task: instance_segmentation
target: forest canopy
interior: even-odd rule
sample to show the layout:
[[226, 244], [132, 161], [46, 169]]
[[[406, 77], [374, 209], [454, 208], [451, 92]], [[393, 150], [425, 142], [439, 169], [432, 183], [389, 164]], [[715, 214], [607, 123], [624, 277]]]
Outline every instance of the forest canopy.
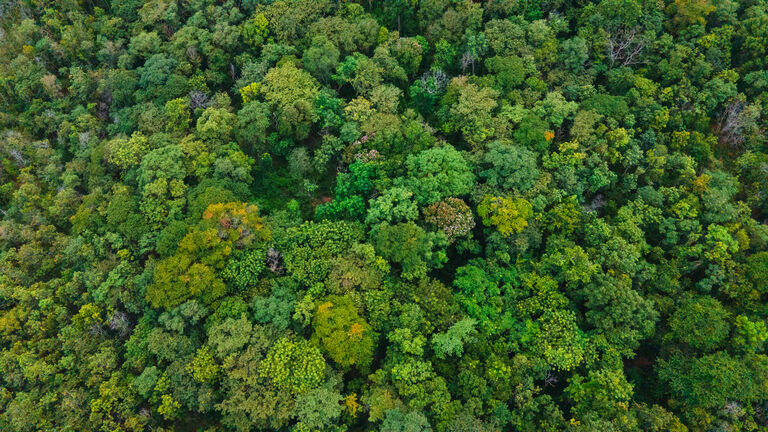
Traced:
[[308, 432], [768, 431], [768, 2], [764, 0], [358, 0], [8, 0], [0, 2], [0, 430], [17, 432], [262, 431]]

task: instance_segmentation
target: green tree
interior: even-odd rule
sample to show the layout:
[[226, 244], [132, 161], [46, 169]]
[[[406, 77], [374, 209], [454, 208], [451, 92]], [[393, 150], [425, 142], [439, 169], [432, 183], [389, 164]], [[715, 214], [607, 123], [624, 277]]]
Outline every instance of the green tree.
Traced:
[[493, 124], [493, 113], [499, 104], [495, 101], [499, 94], [494, 90], [486, 87], [479, 87], [474, 84], [460, 83], [452, 81], [450, 86], [458, 86], [458, 96], [456, 101], [450, 108], [451, 125], [454, 130], [460, 131], [466, 140], [475, 147], [479, 147], [488, 138], [494, 135], [495, 131]]
[[469, 193], [474, 184], [475, 179], [470, 165], [464, 158], [460, 152], [450, 145], [443, 146], [423, 151], [415, 155], [408, 156], [405, 164], [408, 171], [408, 176], [405, 180], [406, 186], [413, 191], [416, 199], [420, 204], [430, 204], [452, 196], [461, 196]]
[[633, 394], [633, 387], [626, 379], [621, 370], [605, 369], [590, 371], [587, 377], [576, 375], [571, 379], [565, 391], [574, 404], [574, 413], [579, 417], [584, 416], [591, 412], [595, 412], [602, 418], [612, 418], [617, 416], [621, 411], [626, 410], [626, 405]]
[[271, 114], [268, 104], [257, 101], [251, 101], [244, 104], [237, 114], [238, 126], [236, 130], [236, 134], [238, 141], [242, 147], [250, 150], [254, 154], [261, 150], [266, 141], [267, 131], [271, 124]]
[[727, 322], [728, 314], [720, 302], [711, 297], [706, 297], [684, 299], [669, 320], [670, 328], [670, 336], [689, 345], [693, 348], [705, 352], [709, 352], [719, 348], [731, 330]]
[[449, 356], [456, 356], [461, 357], [464, 349], [464, 343], [471, 338], [475, 330], [476, 321], [471, 318], [465, 318], [455, 323], [444, 333], [435, 334], [432, 338], [432, 344], [437, 358], [443, 359]]
[[[208, 305], [225, 294], [226, 286], [217, 273], [226, 265], [233, 248], [241, 247], [269, 239], [270, 235], [263, 225], [256, 206], [233, 202], [212, 204], [204, 211], [200, 223], [180, 241], [177, 253], [161, 261], [156, 266], [152, 283], [147, 288], [146, 299], [155, 307], [172, 308], [193, 297], [199, 298]], [[244, 273], [249, 270], [241, 269]]]
[[305, 68], [316, 77], [319, 81], [327, 83], [331, 79], [332, 75], [336, 68], [339, 61], [340, 51], [333, 43], [323, 36], [313, 37], [311, 46], [305, 51], [302, 57], [303, 63]]
[[394, 409], [386, 411], [380, 430], [388, 432], [427, 432], [432, 430], [426, 417], [421, 412], [412, 412], [404, 413], [398, 409]]
[[140, 202], [140, 208], [147, 221], [153, 228], [157, 228], [165, 222], [179, 218], [183, 207], [187, 186], [184, 182], [185, 172], [181, 163], [183, 159], [181, 147], [171, 145], [151, 151], [142, 158], [138, 173], [138, 180], [142, 198]]
[[380, 196], [369, 201], [369, 207], [366, 218], [366, 223], [373, 225], [382, 222], [393, 223], [414, 221], [418, 216], [418, 208], [416, 204], [413, 200], [413, 193], [404, 187], [394, 187], [384, 191]]
[[486, 179], [487, 184], [494, 188], [498, 187], [507, 190], [524, 191], [532, 187], [540, 175], [537, 165], [537, 155], [530, 150], [501, 141], [494, 141], [488, 145], [488, 149], [483, 158], [483, 162], [488, 168], [480, 172], [480, 177]]
[[296, 426], [297, 430], [327, 430], [336, 424], [343, 410], [343, 406], [341, 403], [343, 397], [337, 392], [322, 387], [311, 390], [298, 396], [296, 400], [296, 408], [295, 413], [299, 423]]
[[440, 267], [447, 259], [443, 248], [445, 239], [427, 232], [412, 222], [393, 225], [382, 223], [373, 227], [370, 236], [372, 243], [378, 254], [402, 267], [402, 277], [409, 280], [424, 276], [430, 268]]
[[266, 101], [276, 114], [276, 125], [278, 130], [282, 135], [302, 140], [308, 136], [311, 126], [316, 120], [314, 108], [314, 101], [319, 91], [319, 83], [307, 72], [297, 68], [292, 62], [285, 62], [269, 70], [264, 77], [260, 89]]

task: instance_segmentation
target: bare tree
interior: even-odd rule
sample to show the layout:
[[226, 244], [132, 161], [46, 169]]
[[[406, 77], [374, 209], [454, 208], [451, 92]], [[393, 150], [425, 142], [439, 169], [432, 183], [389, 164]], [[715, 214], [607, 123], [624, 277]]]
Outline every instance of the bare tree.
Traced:
[[19, 166], [24, 167], [27, 165], [27, 161], [23, 156], [22, 152], [20, 150], [16, 149], [10, 149], [8, 152], [9, 156], [14, 159]]
[[745, 109], [745, 104], [740, 101], [733, 101], [727, 105], [717, 118], [714, 128], [718, 135], [720, 143], [726, 144], [732, 147], [736, 147], [742, 144], [744, 140], [745, 123], [743, 113]]
[[[421, 77], [418, 83], [426, 93], [432, 94], [444, 90], [446, 86], [448, 81], [448, 77], [446, 73], [441, 70], [434, 71], [429, 71], [424, 73]], [[434, 86], [428, 85], [428, 82], [431, 78], [433, 80]]]
[[89, 328], [89, 333], [95, 336], [104, 336], [106, 335], [106, 331], [104, 327], [99, 323], [97, 322], [98, 323], [93, 323]]
[[550, 372], [548, 372], [546, 377], [544, 380], [544, 387], [548, 387], [553, 386], [558, 383], [559, 380], [558, 380], [557, 376], [556, 376]]
[[462, 72], [466, 72], [467, 67], [472, 66], [472, 72], [474, 75], [474, 67], [476, 58], [475, 57], [469, 50], [462, 55], [461, 60]]
[[195, 110], [193, 109], [200, 108], [206, 108], [209, 103], [209, 99], [207, 94], [199, 90], [195, 90], [189, 93], [190, 101], [190, 109]]
[[273, 248], [270, 248], [267, 253], [266, 262], [269, 269], [274, 273], [282, 273], [283, 269], [282, 260], [282, 255], [278, 251]]
[[109, 326], [111, 330], [116, 331], [123, 337], [127, 336], [130, 332], [131, 323], [129, 318], [127, 314], [121, 311], [116, 311], [111, 317], [109, 322]]
[[640, 59], [640, 55], [645, 47], [645, 43], [639, 35], [639, 27], [629, 29], [623, 29], [615, 31], [609, 34], [606, 48], [611, 67], [617, 65], [626, 66], [634, 64], [641, 63]]
[[743, 410], [739, 403], [735, 401], [731, 401], [724, 406], [723, 410], [724, 414], [730, 417], [738, 417], [743, 414]]

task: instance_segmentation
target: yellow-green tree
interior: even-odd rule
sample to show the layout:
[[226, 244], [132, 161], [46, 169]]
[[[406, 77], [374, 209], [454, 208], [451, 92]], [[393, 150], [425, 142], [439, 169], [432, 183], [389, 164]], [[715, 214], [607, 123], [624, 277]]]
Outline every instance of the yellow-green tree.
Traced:
[[312, 339], [325, 349], [334, 361], [345, 368], [356, 366], [361, 369], [365, 369], [372, 361], [376, 335], [366, 321], [360, 317], [357, 310], [349, 298], [342, 296], [331, 296], [318, 306], [314, 314], [313, 325], [315, 332]]
[[478, 213], [481, 217], [483, 222], [486, 226], [493, 226], [505, 237], [520, 232], [528, 226], [528, 221], [533, 217], [533, 211], [531, 203], [524, 199], [518, 198], [499, 197], [490, 195], [486, 195], [481, 203], [478, 207]]
[[323, 372], [325, 368], [325, 361], [319, 349], [304, 339], [294, 340], [287, 338], [282, 338], [275, 343], [268, 352], [260, 367], [260, 376], [268, 378], [277, 389], [290, 392], [292, 394], [301, 394], [319, 386], [323, 378]]
[[171, 308], [180, 304], [191, 298], [200, 298], [204, 303], [209, 304], [226, 294], [226, 286], [217, 273], [226, 265], [233, 250], [251, 247], [255, 241], [264, 241], [270, 238], [270, 234], [265, 228], [255, 205], [236, 202], [210, 204], [203, 213], [202, 220], [180, 241], [177, 253], [159, 262], [155, 269], [153, 283], [147, 287], [146, 298], [155, 307]]

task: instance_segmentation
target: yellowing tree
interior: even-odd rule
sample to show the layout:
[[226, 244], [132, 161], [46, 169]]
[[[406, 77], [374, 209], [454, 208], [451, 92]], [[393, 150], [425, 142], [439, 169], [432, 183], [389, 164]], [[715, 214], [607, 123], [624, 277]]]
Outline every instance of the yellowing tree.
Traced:
[[177, 253], [159, 262], [155, 269], [153, 283], [147, 287], [147, 299], [155, 307], [171, 308], [180, 304], [193, 297], [199, 298], [208, 305], [225, 294], [226, 286], [216, 272], [222, 270], [228, 261], [233, 249], [241, 249], [249, 247], [256, 241], [264, 241], [270, 239], [270, 234], [264, 227], [256, 205], [237, 202], [210, 204], [203, 213], [201, 221], [180, 241]]
[[533, 216], [532, 205], [527, 200], [520, 198], [497, 197], [489, 195], [486, 195], [481, 203], [478, 207], [478, 213], [481, 217], [483, 222], [486, 226], [494, 226], [505, 237], [522, 231], [528, 224], [528, 220]]
[[315, 330], [312, 340], [318, 342], [328, 353], [333, 360], [344, 367], [358, 366], [360, 368], [366, 368], [372, 361], [376, 335], [366, 321], [360, 317], [357, 310], [348, 297], [338, 296], [331, 296], [323, 303], [318, 306], [314, 317], [313, 326]]

